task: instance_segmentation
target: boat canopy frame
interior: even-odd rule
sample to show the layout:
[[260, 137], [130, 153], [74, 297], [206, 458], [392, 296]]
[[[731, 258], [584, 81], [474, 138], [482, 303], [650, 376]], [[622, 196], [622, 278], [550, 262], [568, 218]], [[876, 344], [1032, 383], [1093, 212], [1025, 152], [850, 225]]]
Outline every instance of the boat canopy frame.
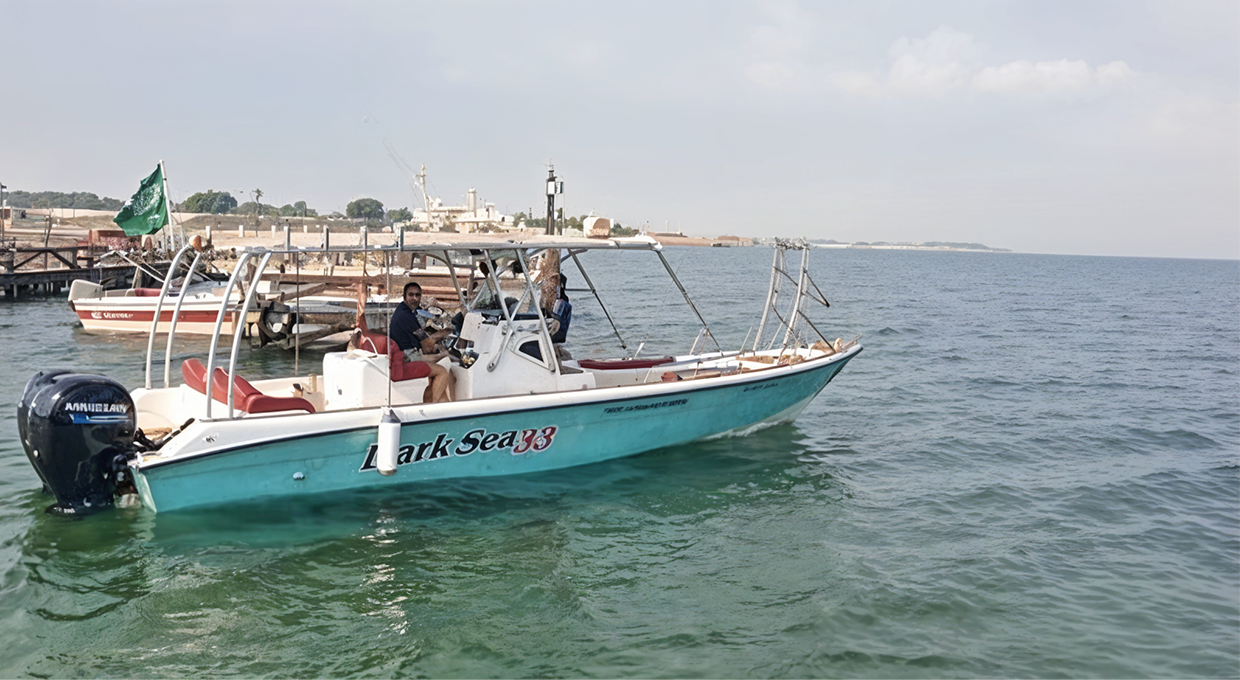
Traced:
[[[393, 245], [332, 246], [327, 239], [320, 247], [293, 247], [286, 242], [283, 248], [251, 247], [242, 250], [225, 287], [216, 317], [206, 368], [206, 421], [213, 421], [214, 384], [213, 375], [221, 330], [227, 313], [237, 314], [228, 363], [228, 385], [235, 384], [240, 341], [264, 271], [274, 256], [293, 256], [300, 276], [300, 256], [345, 253], [382, 253], [390, 275], [391, 254], [407, 252], [421, 253], [446, 265], [462, 308], [468, 308], [467, 293], [461, 289], [451, 252], [467, 252], [472, 258], [481, 255], [489, 262], [488, 277], [498, 295], [502, 295], [498, 271], [491, 253], [511, 253], [525, 280], [521, 300], [511, 309], [501, 301], [499, 307], [507, 326], [507, 335], [515, 332], [515, 312], [528, 298], [537, 315], [540, 337], [548, 348], [553, 347], [547, 318], [536, 299], [536, 285], [529, 272], [529, 259], [549, 250], [567, 251], [595, 299], [603, 310], [622, 348], [627, 350], [627, 345], [596, 288], [579, 259], [580, 254], [593, 250], [616, 251], [626, 250], [654, 252], [702, 326], [694, 348], [702, 337], [711, 338], [720, 354], [724, 353], [705, 320], [663, 253], [661, 244], [647, 237], [589, 240], [534, 236], [526, 240], [407, 244], [402, 229]], [[172, 276], [167, 276], [163, 283], [149, 334], [145, 368], [145, 386], [150, 390], [154, 342], [163, 306], [171, 287]], [[164, 355], [164, 388], [170, 387], [172, 354], [177, 320], [188, 286], [182, 285], [177, 295]], [[193, 247], [185, 244], [176, 254], [169, 270], [173, 272]], [[234, 389], [228, 389], [227, 419], [236, 419]], [[245, 289], [244, 302], [238, 309], [231, 298], [239, 283]], [[203, 252], [196, 252], [185, 281], [190, 280], [203, 259]], [[552, 356], [544, 358], [549, 370], [556, 373], [560, 371], [559, 362]], [[248, 275], [243, 273], [256, 257], [259, 261]], [[487, 367], [492, 371], [498, 362], [497, 356]]]

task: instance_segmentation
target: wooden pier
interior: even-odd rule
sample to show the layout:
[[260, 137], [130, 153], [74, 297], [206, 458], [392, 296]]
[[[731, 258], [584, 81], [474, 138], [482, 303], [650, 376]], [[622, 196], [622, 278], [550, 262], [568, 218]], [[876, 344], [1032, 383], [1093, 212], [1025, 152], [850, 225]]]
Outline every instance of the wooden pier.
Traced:
[[135, 266], [130, 264], [114, 265], [100, 265], [97, 258], [107, 249], [85, 246], [41, 247], [37, 246], [18, 246], [9, 243], [7, 247], [0, 247], [0, 288], [4, 293], [4, 299], [11, 301], [27, 295], [57, 295], [75, 280], [82, 279], [101, 284], [106, 288], [127, 287], [135, 276]]
[[[286, 283], [318, 284], [331, 294], [355, 295], [359, 284], [366, 283], [371, 293], [400, 296], [405, 282], [418, 281], [426, 296], [436, 298], [442, 308], [455, 308], [459, 306], [456, 290], [448, 274], [413, 271], [389, 275], [382, 270], [371, 270], [364, 275], [357, 267], [347, 271], [340, 267], [341, 272], [324, 273], [320, 270], [303, 271], [266, 272], [262, 275], [263, 280]], [[457, 275], [458, 285], [463, 289], [468, 289], [470, 282], [468, 274], [462, 273]], [[390, 282], [392, 290], [387, 289]]]

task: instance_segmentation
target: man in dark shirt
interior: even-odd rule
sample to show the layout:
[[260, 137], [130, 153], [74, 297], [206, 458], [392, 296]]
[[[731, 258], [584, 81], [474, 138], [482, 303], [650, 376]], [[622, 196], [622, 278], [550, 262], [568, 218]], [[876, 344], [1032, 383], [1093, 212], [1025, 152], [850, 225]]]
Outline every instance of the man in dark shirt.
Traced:
[[572, 306], [566, 293], [567, 277], [562, 273], [558, 275], [559, 279], [556, 298], [551, 308], [543, 311], [548, 320], [548, 326], [552, 342], [558, 345], [566, 342], [566, 337], [571, 320]]
[[389, 322], [388, 338], [405, 354], [406, 360], [423, 362], [430, 367], [430, 397], [428, 401], [435, 403], [452, 400], [450, 389], [455, 382], [450, 371], [438, 363], [447, 354], [437, 346], [450, 332], [450, 328], [428, 333], [423, 327], [417, 313], [420, 306], [422, 291], [418, 282], [408, 282], [404, 288], [402, 301], [396, 308]]

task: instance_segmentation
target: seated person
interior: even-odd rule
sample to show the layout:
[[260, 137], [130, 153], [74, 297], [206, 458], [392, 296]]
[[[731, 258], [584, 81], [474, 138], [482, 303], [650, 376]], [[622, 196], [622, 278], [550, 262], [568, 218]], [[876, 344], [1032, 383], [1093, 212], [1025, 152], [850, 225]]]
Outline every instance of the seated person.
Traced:
[[551, 309], [546, 312], [548, 323], [548, 328], [557, 357], [561, 360], [572, 359], [571, 354], [561, 346], [566, 340], [572, 314], [572, 306], [566, 293], [567, 277], [562, 272], [559, 276], [559, 281], [556, 298]]
[[559, 276], [559, 281], [556, 298], [550, 310], [543, 310], [548, 322], [548, 328], [553, 343], [558, 344], [565, 342], [569, 326], [571, 321], [572, 307], [566, 292], [567, 278], [562, 272]]
[[436, 363], [448, 354], [437, 345], [451, 332], [450, 328], [428, 333], [423, 327], [417, 314], [422, 296], [421, 286], [415, 282], [409, 282], [404, 286], [402, 303], [398, 304], [390, 320], [388, 333], [389, 341], [403, 352], [407, 360], [425, 362], [430, 368], [430, 398], [426, 401], [433, 403], [451, 401], [451, 388], [455, 385], [451, 371]]
[[[543, 313], [556, 358], [562, 361], [572, 358], [571, 354], [561, 346], [566, 340], [569, 326], [571, 322], [572, 308], [566, 292], [567, 276], [559, 274], [558, 282], [555, 299], [550, 308], [543, 308]], [[531, 341], [522, 344], [518, 350], [541, 361], [542, 353], [538, 342]]]

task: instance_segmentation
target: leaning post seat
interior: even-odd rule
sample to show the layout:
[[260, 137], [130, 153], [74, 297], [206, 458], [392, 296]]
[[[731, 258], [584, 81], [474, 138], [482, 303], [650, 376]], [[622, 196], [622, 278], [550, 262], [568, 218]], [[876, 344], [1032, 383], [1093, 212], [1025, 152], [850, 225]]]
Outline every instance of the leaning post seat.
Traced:
[[[308, 401], [298, 397], [275, 397], [264, 394], [241, 376], [236, 376], [233, 385], [233, 394], [234, 408], [243, 412], [252, 414], [299, 410], [314, 413], [316, 408]], [[182, 374], [186, 385], [199, 392], [206, 394], [205, 379], [206, 369], [197, 359], [191, 358], [182, 362]], [[227, 403], [227, 373], [221, 368], [215, 368], [212, 393], [212, 398], [221, 403]]]
[[378, 354], [387, 354], [389, 361], [389, 371], [390, 379], [395, 382], [427, 377], [431, 372], [430, 364], [424, 362], [407, 360], [403, 353], [395, 343], [390, 343], [388, 337], [382, 334], [365, 332], [358, 348]]

